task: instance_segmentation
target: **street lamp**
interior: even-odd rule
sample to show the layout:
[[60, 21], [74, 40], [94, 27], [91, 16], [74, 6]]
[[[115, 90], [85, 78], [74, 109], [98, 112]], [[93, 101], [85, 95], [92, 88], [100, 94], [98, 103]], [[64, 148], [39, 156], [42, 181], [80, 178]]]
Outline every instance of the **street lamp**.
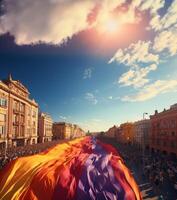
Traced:
[[149, 113], [145, 112], [143, 114], [143, 121], [145, 119], [145, 115], [149, 115], [147, 114]]
[[[145, 138], [144, 127], [142, 127], [142, 133], [143, 131], [142, 135], [143, 133], [143, 137], [141, 137], [142, 139], [142, 154], [143, 168], [144, 166], [144, 157], [145, 143]], [[144, 112], [143, 115], [143, 120], [145, 120], [145, 116], [149, 114], [146, 112]]]

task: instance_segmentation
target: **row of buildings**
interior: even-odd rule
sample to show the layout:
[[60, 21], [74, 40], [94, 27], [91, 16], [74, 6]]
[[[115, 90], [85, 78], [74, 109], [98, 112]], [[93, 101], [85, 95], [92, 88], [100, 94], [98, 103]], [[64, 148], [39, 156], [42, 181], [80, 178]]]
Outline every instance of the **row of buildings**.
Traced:
[[79, 126], [63, 122], [53, 123], [51, 116], [45, 113], [39, 113], [39, 107], [37, 103], [36, 103], [34, 99], [30, 99], [30, 94], [28, 90], [20, 81], [12, 79], [11, 75], [7, 78], [9, 79], [0, 81], [0, 149], [4, 148], [6, 144], [10, 147], [13, 146], [21, 146], [29, 144], [34, 144], [38, 142], [43, 142], [50, 141], [53, 139], [68, 139], [83, 136], [85, 133]]
[[144, 119], [139, 121], [133, 122], [128, 122], [124, 123], [119, 126], [114, 126], [109, 129], [106, 133], [107, 136], [115, 138], [121, 143], [123, 143], [135, 145], [140, 147], [141, 148], [148, 148], [152, 151], [160, 151], [164, 153], [172, 154], [176, 154], [177, 156], [177, 104], [173, 104], [168, 110], [164, 109], [161, 113], [156, 110], [154, 114], [150, 115], [150, 119]]

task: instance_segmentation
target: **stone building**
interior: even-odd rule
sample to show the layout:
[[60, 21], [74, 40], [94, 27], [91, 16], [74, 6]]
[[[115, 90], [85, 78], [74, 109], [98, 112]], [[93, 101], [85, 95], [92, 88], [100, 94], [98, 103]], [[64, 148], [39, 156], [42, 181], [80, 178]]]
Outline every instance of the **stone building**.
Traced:
[[156, 110], [154, 115], [150, 115], [151, 125], [150, 145], [151, 150], [160, 151], [164, 153], [172, 154], [176, 154], [177, 156], [177, 104], [175, 104], [171, 106], [170, 109], [164, 109], [164, 111], [158, 113], [158, 111]]
[[52, 131], [53, 121], [50, 115], [46, 113], [41, 113], [43, 112], [39, 113], [38, 120], [38, 141], [41, 143], [45, 142], [52, 141], [53, 134]]
[[145, 147], [143, 148], [147, 148], [149, 147], [150, 127], [150, 121], [149, 119], [145, 119], [143, 120], [142, 120], [134, 122], [134, 135], [133, 142], [134, 144], [139, 146], [140, 148]]
[[53, 125], [53, 135], [54, 139], [70, 139], [70, 138], [72, 134], [72, 124], [64, 122], [55, 122]]
[[68, 139], [77, 138], [85, 135], [85, 133], [78, 125], [74, 125], [70, 123], [62, 122], [55, 122], [53, 125], [53, 135], [54, 139]]
[[38, 109], [38, 105], [35, 101], [30, 99], [29, 96], [30, 94], [28, 90], [20, 81], [12, 79], [11, 75], [10, 75], [7, 80], [4, 80], [0, 81], [0, 148], [3, 148], [6, 143], [9, 147], [12, 146], [19, 146], [27, 144], [37, 143], [37, 135]]
[[121, 124], [119, 128], [117, 129], [116, 138], [118, 142], [126, 144], [133, 144], [134, 132], [134, 124], [130, 122], [126, 122], [126, 123]]
[[85, 133], [78, 125], [74, 124], [72, 126], [72, 131], [71, 138], [76, 138], [81, 137], [85, 135]]
[[109, 128], [109, 130], [107, 131], [105, 135], [108, 137], [113, 138], [117, 137], [116, 136], [117, 131], [118, 127], [114, 125], [113, 127]]

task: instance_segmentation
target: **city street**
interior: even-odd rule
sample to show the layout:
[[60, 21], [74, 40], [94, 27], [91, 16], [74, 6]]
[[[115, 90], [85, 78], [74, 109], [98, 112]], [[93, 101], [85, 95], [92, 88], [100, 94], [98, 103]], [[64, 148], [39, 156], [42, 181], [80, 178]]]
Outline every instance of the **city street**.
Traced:
[[[103, 141], [106, 143], [113, 145], [124, 159], [124, 160], [126, 164], [129, 168], [138, 185], [141, 192], [141, 194], [143, 198], [143, 200], [159, 200], [163, 199], [168, 200], [176, 200], [177, 198], [177, 191], [175, 191], [173, 184], [166, 179], [165, 178], [163, 186], [161, 186], [159, 191], [155, 191], [154, 185], [148, 180], [148, 178], [143, 175], [143, 168], [141, 164], [141, 159], [143, 158], [138, 158], [140, 162], [140, 164], [132, 161], [134, 160], [126, 159], [130, 157], [125, 154], [125, 149], [122, 149], [118, 143], [114, 139], [103, 137], [99, 137], [99, 140]], [[125, 147], [127, 148], [129, 152], [127, 153], [131, 154], [131, 147]]]

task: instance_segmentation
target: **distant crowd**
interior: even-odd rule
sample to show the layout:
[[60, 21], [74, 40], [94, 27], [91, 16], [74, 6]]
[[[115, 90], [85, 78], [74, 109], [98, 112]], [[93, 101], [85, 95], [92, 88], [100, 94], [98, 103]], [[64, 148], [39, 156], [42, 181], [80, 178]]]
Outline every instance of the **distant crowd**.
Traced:
[[136, 146], [126, 144], [122, 144], [115, 141], [110, 142], [108, 138], [107, 140], [117, 147], [119, 153], [125, 162], [129, 169], [134, 170], [135, 168], [136, 172], [138, 172], [141, 177], [141, 179], [151, 184], [155, 194], [159, 196], [163, 193], [164, 199], [169, 199], [168, 197], [169, 193], [173, 193], [175, 196], [175, 200], [177, 199], [177, 160], [173, 159], [169, 156], [161, 153], [153, 152], [153, 153], [146, 149], [144, 152], [139, 148]]
[[2, 169], [6, 164], [15, 159], [20, 157], [32, 155], [40, 153], [57, 144], [63, 142], [63, 140], [59, 140], [61, 141], [53, 141], [49, 142], [41, 143], [30, 145], [23, 146], [17, 147], [8, 148], [6, 153], [6, 157], [4, 150], [1, 150], [0, 153], [0, 169]]

